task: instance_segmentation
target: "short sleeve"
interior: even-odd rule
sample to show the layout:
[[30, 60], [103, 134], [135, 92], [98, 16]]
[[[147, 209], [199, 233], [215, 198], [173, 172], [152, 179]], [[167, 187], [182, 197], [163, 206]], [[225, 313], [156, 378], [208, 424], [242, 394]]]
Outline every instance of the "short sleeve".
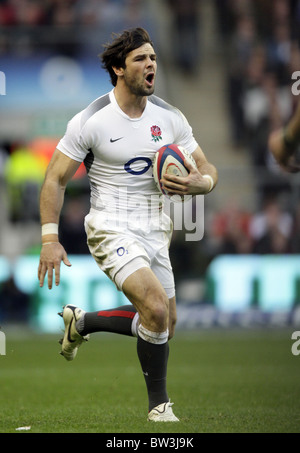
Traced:
[[67, 129], [65, 134], [59, 142], [56, 148], [61, 152], [74, 160], [81, 162], [84, 160], [89, 151], [84, 142], [81, 132], [81, 111], [71, 119], [67, 125]]
[[176, 138], [175, 142], [185, 148], [189, 154], [191, 154], [195, 151], [198, 146], [198, 144], [194, 137], [193, 133], [192, 128], [185, 117], [180, 110], [177, 110], [176, 131]]

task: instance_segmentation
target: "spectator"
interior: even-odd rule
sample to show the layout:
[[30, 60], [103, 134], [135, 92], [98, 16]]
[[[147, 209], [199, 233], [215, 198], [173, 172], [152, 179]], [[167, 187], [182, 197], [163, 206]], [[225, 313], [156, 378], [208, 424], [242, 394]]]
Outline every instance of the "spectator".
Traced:
[[300, 202], [298, 202], [296, 206], [295, 205], [293, 227], [291, 235], [291, 247], [292, 253], [300, 254]]
[[283, 210], [277, 200], [267, 200], [263, 209], [254, 215], [250, 224], [250, 234], [253, 240], [253, 253], [291, 253], [291, 237], [293, 225], [293, 218], [291, 214]]
[[248, 66], [254, 50], [256, 46], [255, 25], [253, 19], [247, 16], [243, 16], [238, 19], [237, 28], [229, 42], [228, 49], [228, 97], [229, 109], [232, 126], [232, 136], [233, 144], [237, 146], [243, 143], [245, 127], [244, 123], [243, 98], [245, 86], [246, 74], [245, 70]]
[[29, 296], [18, 289], [13, 278], [11, 276], [9, 279], [3, 282], [0, 286], [0, 298], [1, 302], [0, 307], [1, 320], [6, 323], [13, 322], [27, 322], [29, 319]]
[[215, 214], [211, 227], [211, 239], [214, 241], [215, 254], [242, 254], [251, 253], [252, 249], [252, 243], [249, 231], [249, 227], [251, 219], [251, 215], [250, 213], [239, 208], [239, 207], [234, 201], [225, 206], [225, 209]]
[[200, 21], [200, 14], [199, 7], [201, 3], [200, 0], [169, 0], [169, 4], [173, 19], [172, 46], [175, 52], [175, 58], [176, 62], [185, 74], [193, 74], [198, 69], [198, 65], [200, 61], [200, 41], [199, 30], [201, 30]]

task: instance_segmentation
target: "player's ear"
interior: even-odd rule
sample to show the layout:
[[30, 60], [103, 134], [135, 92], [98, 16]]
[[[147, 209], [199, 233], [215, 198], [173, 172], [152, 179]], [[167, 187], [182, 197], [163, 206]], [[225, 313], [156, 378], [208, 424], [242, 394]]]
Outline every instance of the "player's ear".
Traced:
[[115, 73], [117, 77], [119, 77], [123, 76], [124, 72], [124, 68], [120, 67], [112, 66], [112, 68]]

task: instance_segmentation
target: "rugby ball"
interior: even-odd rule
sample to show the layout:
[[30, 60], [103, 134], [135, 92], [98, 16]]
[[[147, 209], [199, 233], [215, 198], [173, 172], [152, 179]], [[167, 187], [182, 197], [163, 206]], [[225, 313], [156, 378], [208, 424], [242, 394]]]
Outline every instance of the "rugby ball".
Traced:
[[176, 202], [180, 202], [187, 201], [192, 198], [192, 195], [186, 195], [182, 196], [177, 194], [169, 196], [167, 192], [163, 188], [161, 182], [160, 182], [164, 174], [168, 174], [182, 177], [186, 177], [189, 173], [188, 169], [184, 165], [184, 159], [188, 160], [196, 169], [196, 163], [192, 156], [181, 146], [174, 144], [169, 144], [161, 147], [155, 154], [153, 162], [153, 174], [155, 182], [160, 192], [170, 199], [172, 201]]

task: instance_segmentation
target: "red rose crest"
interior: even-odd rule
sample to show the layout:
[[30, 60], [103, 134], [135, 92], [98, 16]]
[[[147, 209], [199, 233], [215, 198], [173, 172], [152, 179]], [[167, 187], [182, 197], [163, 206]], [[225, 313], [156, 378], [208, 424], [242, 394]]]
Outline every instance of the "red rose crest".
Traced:
[[159, 127], [155, 125], [156, 126], [152, 126], [151, 129], [152, 141], [158, 142], [156, 141], [162, 140], [161, 131], [160, 127]]

